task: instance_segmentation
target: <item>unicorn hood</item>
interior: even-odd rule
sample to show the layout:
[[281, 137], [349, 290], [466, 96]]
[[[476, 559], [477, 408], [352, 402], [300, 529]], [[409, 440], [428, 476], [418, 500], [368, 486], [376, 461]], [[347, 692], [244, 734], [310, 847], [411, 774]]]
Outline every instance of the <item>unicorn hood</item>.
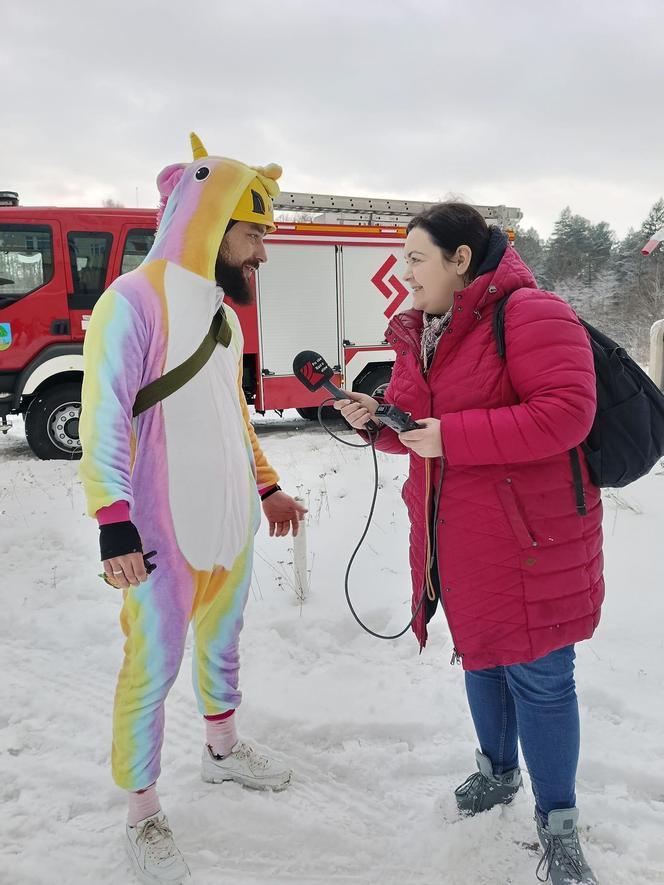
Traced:
[[145, 261], [166, 260], [214, 282], [216, 260], [221, 242], [230, 220], [246, 221], [264, 225], [270, 230], [274, 230], [272, 199], [279, 194], [278, 180], [282, 171], [280, 166], [273, 164], [263, 167], [252, 167], [233, 159], [208, 155], [200, 139], [193, 132], [190, 136], [194, 160], [188, 164], [181, 163], [168, 166], [158, 174], [157, 183], [161, 197], [160, 212], [161, 216], [155, 241]]

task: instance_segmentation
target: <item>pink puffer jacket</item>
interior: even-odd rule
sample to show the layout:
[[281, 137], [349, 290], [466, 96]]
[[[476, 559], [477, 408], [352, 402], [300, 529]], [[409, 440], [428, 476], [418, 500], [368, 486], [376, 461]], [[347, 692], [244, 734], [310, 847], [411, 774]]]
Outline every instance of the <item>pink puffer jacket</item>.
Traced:
[[[591, 637], [598, 622], [604, 593], [600, 490], [590, 483], [581, 453], [587, 516], [578, 516], [569, 453], [585, 439], [594, 419], [596, 396], [593, 360], [587, 334], [570, 307], [556, 295], [537, 289], [534, 278], [513, 247], [508, 247], [496, 269], [481, 276], [456, 296], [452, 321], [441, 339], [427, 377], [423, 377], [419, 360], [422, 313], [413, 309], [393, 317], [385, 335], [398, 354], [385, 399], [418, 418], [439, 417], [445, 461], [438, 520], [436, 527], [441, 598], [456, 650], [466, 670], [532, 661], [560, 647]], [[411, 520], [410, 553], [414, 609], [423, 593], [426, 563], [425, 494], [425, 460], [410, 453], [410, 472], [402, 493]], [[491, 325], [496, 301], [511, 292], [505, 311], [506, 360], [499, 358]], [[394, 432], [386, 428], [380, 432], [376, 447], [386, 452], [408, 453]], [[412, 627], [422, 647], [427, 637], [425, 605]], [[438, 460], [431, 474], [433, 490], [439, 482]]]

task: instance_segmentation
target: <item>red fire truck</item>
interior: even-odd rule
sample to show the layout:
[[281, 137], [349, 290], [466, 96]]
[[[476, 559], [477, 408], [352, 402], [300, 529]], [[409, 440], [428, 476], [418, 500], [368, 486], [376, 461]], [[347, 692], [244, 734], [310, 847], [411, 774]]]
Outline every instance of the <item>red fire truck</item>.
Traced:
[[[256, 273], [254, 305], [237, 309], [244, 332], [244, 387], [247, 399], [259, 412], [296, 408], [304, 418], [313, 418], [326, 393], [310, 394], [292, 375], [292, 359], [303, 348], [320, 352], [337, 371], [337, 383], [372, 394], [388, 382], [394, 357], [383, 336], [388, 319], [398, 310], [408, 306], [408, 292], [401, 279], [401, 255], [407, 221], [431, 203], [284, 193], [274, 203], [278, 211], [301, 217], [303, 213], [313, 221], [282, 221], [266, 241], [269, 261]], [[112, 280], [140, 264], [153, 243], [155, 210], [112, 208], [87, 209], [19, 207], [17, 194], [3, 191], [0, 195], [0, 429], [8, 430], [10, 414], [23, 414], [28, 444], [41, 459], [80, 457], [78, 429], [83, 340], [94, 304]], [[517, 208], [480, 206], [486, 220], [510, 230], [522, 215]]]

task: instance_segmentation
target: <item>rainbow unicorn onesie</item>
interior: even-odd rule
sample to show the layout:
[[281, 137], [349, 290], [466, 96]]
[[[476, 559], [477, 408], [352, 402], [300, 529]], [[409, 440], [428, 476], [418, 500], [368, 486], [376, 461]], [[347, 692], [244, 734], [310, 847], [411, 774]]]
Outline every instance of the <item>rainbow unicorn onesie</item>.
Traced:
[[212, 718], [227, 714], [240, 704], [238, 644], [252, 571], [253, 540], [261, 519], [260, 493], [276, 484], [278, 477], [262, 453], [251, 424], [242, 386], [243, 338], [237, 315], [226, 302], [223, 307], [232, 332], [229, 346], [218, 346], [200, 371], [182, 387], [134, 419], [132, 409], [138, 391], [184, 361], [200, 346], [225, 295], [215, 282], [215, 265], [221, 241], [232, 217], [272, 228], [272, 199], [278, 192], [279, 167], [254, 168], [227, 158], [209, 156], [193, 133], [194, 162], [166, 167], [157, 179], [165, 208], [152, 249], [137, 269], [116, 279], [96, 304], [85, 339], [81, 429], [83, 451], [81, 474], [91, 517], [120, 506], [138, 530], [145, 550], [157, 550], [157, 567], [144, 583], [125, 591], [120, 623], [127, 641], [115, 698], [112, 763], [115, 782], [128, 791], [140, 791], [157, 781], [164, 722], [164, 701], [180, 667], [189, 622], [194, 628], [193, 682], [201, 714]]

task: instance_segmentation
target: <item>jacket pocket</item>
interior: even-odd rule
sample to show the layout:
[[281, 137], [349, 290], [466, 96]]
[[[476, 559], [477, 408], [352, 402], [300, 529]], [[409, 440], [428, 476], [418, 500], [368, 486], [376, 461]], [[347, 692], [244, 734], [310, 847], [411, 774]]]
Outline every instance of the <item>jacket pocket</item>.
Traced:
[[515, 492], [511, 478], [508, 478], [496, 484], [497, 492], [509, 523], [516, 539], [522, 548], [530, 548], [538, 546], [538, 543], [530, 531], [522, 513], [521, 507]]

